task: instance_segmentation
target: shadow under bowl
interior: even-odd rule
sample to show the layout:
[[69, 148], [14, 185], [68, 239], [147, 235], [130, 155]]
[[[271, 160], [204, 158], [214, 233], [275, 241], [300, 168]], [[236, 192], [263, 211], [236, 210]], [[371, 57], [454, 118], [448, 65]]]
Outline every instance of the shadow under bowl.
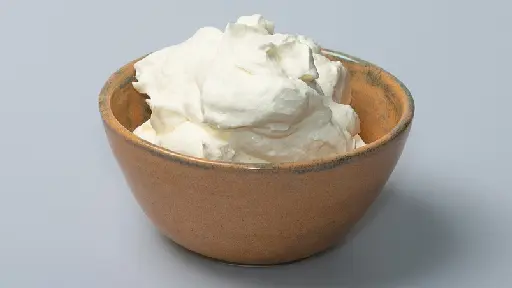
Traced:
[[349, 153], [308, 162], [265, 164], [251, 164], [220, 162], [186, 156], [154, 145], [139, 138], [131, 132], [150, 117], [151, 111], [145, 101], [147, 96], [137, 92], [131, 84], [135, 79], [134, 60], [113, 74], [102, 89], [99, 99], [100, 112], [110, 146], [138, 203], [160, 232], [185, 248], [207, 257], [238, 264], [263, 265], [286, 263], [309, 257], [335, 245], [364, 214], [386, 183], [402, 152], [410, 130], [414, 112], [414, 105], [410, 93], [400, 81], [384, 70], [363, 60], [339, 52], [323, 50], [331, 60], [341, 61], [350, 72], [351, 105], [359, 115], [361, 122], [361, 136], [368, 144]]

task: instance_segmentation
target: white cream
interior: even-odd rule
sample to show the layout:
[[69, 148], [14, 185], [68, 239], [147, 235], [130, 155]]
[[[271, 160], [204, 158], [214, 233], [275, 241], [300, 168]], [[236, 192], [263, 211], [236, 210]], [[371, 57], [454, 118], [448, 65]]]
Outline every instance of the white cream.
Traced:
[[359, 120], [354, 110], [349, 106], [351, 96], [344, 88], [347, 71], [340, 62], [331, 61], [321, 54], [320, 47], [307, 37], [274, 33], [274, 24], [258, 15], [240, 17], [237, 22], [228, 24], [224, 32], [212, 27], [201, 28], [189, 39], [180, 44], [168, 47], [149, 55], [135, 64], [137, 82], [133, 83], [136, 90], [149, 96], [148, 104], [152, 110], [151, 118], [133, 132], [142, 139], [176, 152], [191, 156], [215, 160], [252, 163], [265, 162], [286, 162], [310, 160], [347, 152], [365, 144], [359, 137]]

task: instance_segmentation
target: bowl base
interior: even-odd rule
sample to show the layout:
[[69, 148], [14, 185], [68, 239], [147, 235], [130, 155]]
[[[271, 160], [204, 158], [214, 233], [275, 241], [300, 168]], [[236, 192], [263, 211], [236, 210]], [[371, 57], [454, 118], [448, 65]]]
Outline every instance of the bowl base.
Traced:
[[316, 258], [328, 253], [338, 247], [344, 243], [343, 239], [335, 243], [332, 246], [308, 256], [293, 260], [289, 261], [279, 262], [268, 264], [263, 264], [241, 263], [229, 261], [224, 260], [204, 255], [189, 249], [172, 240], [171, 238], [162, 233], [159, 233], [162, 238], [170, 245], [174, 246], [181, 250], [186, 254], [204, 259], [208, 261], [216, 262], [222, 264], [230, 266], [245, 268], [269, 268], [279, 266], [284, 266], [293, 264]]

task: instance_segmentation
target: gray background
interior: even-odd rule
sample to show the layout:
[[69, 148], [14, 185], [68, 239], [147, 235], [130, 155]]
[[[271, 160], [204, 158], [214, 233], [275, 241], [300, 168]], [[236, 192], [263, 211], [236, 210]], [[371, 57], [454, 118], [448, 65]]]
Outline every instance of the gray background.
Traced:
[[[0, 0], [0, 73], [2, 138], [0, 142], [0, 287], [412, 287], [512, 287], [512, 237], [510, 124], [512, 48], [510, 6], [504, 1], [325, 1], [319, 4], [303, 1], [126, 1]], [[97, 95], [107, 77], [124, 63], [143, 54], [186, 39], [199, 27], [209, 25], [221, 27], [243, 14], [261, 13], [276, 22], [278, 31], [309, 35], [326, 47], [341, 50], [379, 64], [399, 77], [409, 86], [416, 100], [417, 111], [412, 133], [404, 154], [382, 195], [344, 245], [322, 256], [292, 265], [266, 269], [244, 269], [211, 262], [185, 252], [158, 235], [136, 204], [107, 145], [97, 107]]]

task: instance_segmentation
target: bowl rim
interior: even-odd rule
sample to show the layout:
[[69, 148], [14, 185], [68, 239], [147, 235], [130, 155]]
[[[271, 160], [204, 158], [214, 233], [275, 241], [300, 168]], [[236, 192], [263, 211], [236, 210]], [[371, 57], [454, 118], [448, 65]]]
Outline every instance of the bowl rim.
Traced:
[[[365, 155], [383, 147], [401, 134], [407, 131], [413, 120], [415, 107], [413, 98], [409, 90], [402, 81], [392, 74], [378, 66], [370, 62], [348, 54], [330, 49], [322, 48], [322, 52], [339, 59], [341, 59], [377, 68], [386, 73], [395, 81], [398, 83], [406, 96], [406, 101], [404, 110], [398, 122], [392, 130], [375, 141], [346, 153], [331, 156], [308, 161], [275, 163], [240, 163], [212, 160], [184, 155], [153, 144], [138, 137], [118, 122], [111, 109], [110, 102], [114, 89], [113, 85], [120, 85], [115, 81], [121, 72], [135, 61], [126, 64], [110, 76], [104, 85], [99, 95], [99, 107], [101, 116], [105, 127], [123, 138], [130, 143], [149, 152], [155, 156], [162, 157], [168, 160], [189, 166], [207, 169], [220, 168], [231, 170], [262, 171], [268, 171], [272, 172], [281, 171], [288, 171], [300, 173], [330, 169], [344, 163], [364, 157]], [[126, 83], [122, 83], [120, 86], [126, 85]]]

